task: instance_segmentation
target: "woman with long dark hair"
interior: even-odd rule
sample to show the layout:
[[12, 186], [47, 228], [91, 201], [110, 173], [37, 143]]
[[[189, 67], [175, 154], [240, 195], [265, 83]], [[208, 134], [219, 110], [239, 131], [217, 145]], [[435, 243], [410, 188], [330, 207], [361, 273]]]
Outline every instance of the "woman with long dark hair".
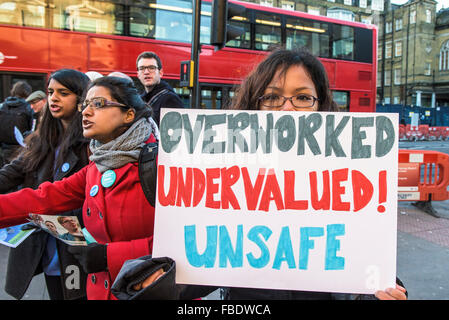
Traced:
[[[61, 69], [50, 75], [47, 85], [48, 100], [46, 105], [42, 111], [43, 115], [37, 130], [26, 138], [27, 147], [9, 164], [0, 169], [0, 193], [5, 193], [26, 187], [35, 189], [42, 183], [46, 181], [57, 181], [76, 172], [88, 163], [88, 140], [82, 136], [81, 113], [76, 109], [90, 80], [81, 72], [70, 69]], [[83, 279], [86, 277], [77, 261], [67, 250], [67, 246], [42, 230], [34, 233], [15, 249], [10, 250], [6, 279], [5, 291], [17, 299], [21, 299], [26, 291], [34, 275], [44, 272], [49, 297], [53, 300], [85, 298], [86, 293]], [[80, 278], [73, 286], [66, 286], [67, 277], [73, 276], [73, 272], [79, 272]], [[80, 215], [81, 209], [65, 213], [68, 215]], [[67, 269], [67, 266], [78, 266], [78, 270]]]
[[70, 177], [53, 183], [46, 182], [40, 185], [37, 190], [25, 189], [5, 195], [0, 195], [0, 226], [6, 226], [22, 222], [29, 212], [40, 214], [52, 214], [56, 211], [65, 211], [83, 206], [83, 221], [86, 229], [95, 241], [87, 246], [73, 246], [68, 249], [78, 260], [88, 275], [87, 284], [87, 299], [113, 299], [110, 288], [122, 265], [127, 260], [150, 254], [152, 250], [154, 215], [154, 207], [147, 201], [141, 185], [138, 169], [138, 161], [141, 150], [147, 143], [155, 142], [155, 129], [150, 120], [151, 111], [140, 97], [132, 82], [123, 78], [106, 76], [95, 80], [90, 84], [84, 101], [79, 107], [82, 114], [83, 137], [91, 139], [90, 146], [91, 154], [89, 164]]

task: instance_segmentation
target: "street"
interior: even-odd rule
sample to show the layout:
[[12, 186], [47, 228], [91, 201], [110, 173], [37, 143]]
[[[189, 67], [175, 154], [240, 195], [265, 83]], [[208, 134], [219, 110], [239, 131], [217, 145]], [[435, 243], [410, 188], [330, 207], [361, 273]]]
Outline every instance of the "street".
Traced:
[[[449, 260], [449, 200], [445, 201], [435, 201], [431, 203], [438, 214], [439, 218], [430, 215], [422, 211], [409, 202], [399, 202], [397, 215], [398, 219], [397, 254], [397, 276], [404, 282], [409, 294], [409, 299], [416, 300], [449, 300], [449, 274], [447, 270], [447, 264]], [[431, 142], [422, 141], [418, 142], [400, 142], [399, 149], [432, 150], [449, 153], [449, 142], [435, 141]], [[34, 278], [23, 299], [30, 300], [36, 300], [49, 299], [45, 287], [43, 274]], [[4, 290], [5, 277], [8, 253], [8, 248], [0, 245], [0, 300], [13, 299]], [[212, 299], [219, 299], [219, 293], [215, 292], [208, 297]]]

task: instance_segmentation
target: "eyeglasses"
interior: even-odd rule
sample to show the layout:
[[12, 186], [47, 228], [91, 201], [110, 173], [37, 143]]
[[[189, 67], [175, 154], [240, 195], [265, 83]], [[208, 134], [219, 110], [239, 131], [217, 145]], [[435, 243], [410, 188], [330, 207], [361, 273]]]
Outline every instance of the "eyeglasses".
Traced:
[[100, 108], [110, 107], [114, 106], [123, 108], [127, 108], [129, 107], [125, 105], [117, 102], [111, 101], [108, 100], [102, 97], [95, 97], [90, 100], [86, 100], [81, 104], [78, 105], [78, 111], [81, 112], [89, 106], [96, 109], [102, 109]]
[[159, 67], [152, 65], [148, 66], [140, 66], [137, 68], [139, 72], [145, 72], [143, 71], [148, 70], [150, 72], [156, 72], [154, 71], [159, 70]]
[[310, 108], [314, 106], [316, 101], [319, 101], [319, 99], [311, 95], [305, 94], [299, 94], [294, 96], [288, 97], [276, 94], [271, 93], [271, 94], [264, 95], [258, 99], [263, 106], [271, 108], [279, 108], [283, 106], [288, 99], [294, 107], [299, 108]]

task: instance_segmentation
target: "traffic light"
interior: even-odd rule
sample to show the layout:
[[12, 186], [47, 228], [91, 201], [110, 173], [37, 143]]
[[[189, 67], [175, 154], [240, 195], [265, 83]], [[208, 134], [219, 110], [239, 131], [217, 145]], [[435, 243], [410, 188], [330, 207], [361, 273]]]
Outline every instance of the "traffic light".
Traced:
[[194, 75], [194, 64], [192, 60], [187, 60], [189, 61], [181, 61], [180, 83], [180, 86], [185, 87], [193, 87]]
[[245, 32], [243, 28], [236, 27], [229, 24], [233, 16], [240, 16], [244, 14], [246, 10], [244, 6], [233, 3], [230, 3], [226, 0], [213, 0], [212, 3], [211, 31], [211, 44], [216, 46], [220, 49], [224, 47], [227, 42], [242, 35]]

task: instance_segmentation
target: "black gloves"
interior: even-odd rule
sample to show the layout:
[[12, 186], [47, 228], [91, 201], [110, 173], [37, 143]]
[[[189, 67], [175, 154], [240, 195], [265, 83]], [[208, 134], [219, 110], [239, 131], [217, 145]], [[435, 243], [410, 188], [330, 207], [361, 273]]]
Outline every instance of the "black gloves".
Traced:
[[107, 245], [104, 245], [96, 243], [92, 243], [87, 246], [69, 246], [68, 251], [78, 260], [80, 264], [83, 268], [86, 273], [94, 273], [108, 270], [107, 269]]

